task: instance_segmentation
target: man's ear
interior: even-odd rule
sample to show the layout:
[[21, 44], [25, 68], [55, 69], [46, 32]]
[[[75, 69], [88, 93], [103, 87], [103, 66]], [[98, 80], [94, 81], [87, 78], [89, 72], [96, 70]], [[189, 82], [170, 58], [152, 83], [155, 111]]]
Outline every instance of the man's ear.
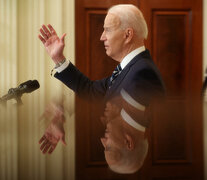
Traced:
[[133, 146], [135, 146], [133, 138], [128, 134], [125, 134], [125, 144], [128, 150], [132, 150], [136, 147]]
[[126, 44], [127, 43], [129, 43], [130, 42], [134, 35], [134, 30], [131, 28], [127, 28], [125, 31]]

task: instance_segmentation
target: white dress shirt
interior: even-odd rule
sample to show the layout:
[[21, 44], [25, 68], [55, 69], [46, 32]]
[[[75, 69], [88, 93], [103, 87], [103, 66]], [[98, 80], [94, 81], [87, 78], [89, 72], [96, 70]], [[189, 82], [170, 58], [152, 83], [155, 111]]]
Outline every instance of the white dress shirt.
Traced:
[[124, 57], [121, 63], [120, 64], [122, 69], [124, 69], [129, 62], [136, 56], [142, 52], [145, 51], [145, 46], [142, 46], [134, 50]]

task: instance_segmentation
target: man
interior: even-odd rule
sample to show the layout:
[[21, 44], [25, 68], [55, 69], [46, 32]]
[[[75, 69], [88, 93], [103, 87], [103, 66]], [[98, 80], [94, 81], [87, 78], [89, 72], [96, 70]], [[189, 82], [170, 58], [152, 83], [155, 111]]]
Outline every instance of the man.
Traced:
[[[145, 20], [140, 10], [135, 5], [116, 5], [109, 9], [104, 22], [104, 30], [101, 36], [100, 40], [104, 42], [104, 45], [107, 55], [120, 63], [111, 76], [103, 79], [102, 80], [92, 81], [79, 71], [72, 63], [67, 61], [63, 53], [64, 45], [65, 34], [64, 33], [60, 39], [51, 25], [48, 25], [48, 29], [44, 24], [40, 30], [41, 34], [39, 38], [44, 45], [48, 53], [56, 65], [55, 69], [56, 69], [55, 77], [60, 80], [80, 96], [86, 99], [94, 99], [92, 100], [102, 99], [106, 101], [109, 101], [123, 92], [123, 96], [127, 103], [124, 104], [129, 104], [138, 111], [136, 112], [128, 110], [129, 114], [122, 110], [122, 119], [131, 126], [139, 127], [141, 123], [141, 129], [148, 126], [149, 122], [147, 118], [143, 118], [137, 119], [137, 114], [145, 114], [145, 111], [153, 101], [155, 98], [163, 96], [164, 92], [164, 86], [159, 72], [152, 60], [149, 51], [145, 49], [144, 41], [147, 37], [148, 32]], [[42, 148], [45, 153], [50, 147], [54, 149], [55, 145], [51, 142], [47, 136], [43, 136], [40, 143], [44, 142]]]

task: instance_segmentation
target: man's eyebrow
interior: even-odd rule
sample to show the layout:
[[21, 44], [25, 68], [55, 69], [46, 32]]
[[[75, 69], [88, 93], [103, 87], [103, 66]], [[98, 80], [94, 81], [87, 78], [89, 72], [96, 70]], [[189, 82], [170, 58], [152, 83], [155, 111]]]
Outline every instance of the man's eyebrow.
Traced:
[[105, 29], [109, 28], [109, 26], [103, 26], [104, 30]]
[[110, 24], [102, 26], [105, 28], [112, 28], [114, 26]]

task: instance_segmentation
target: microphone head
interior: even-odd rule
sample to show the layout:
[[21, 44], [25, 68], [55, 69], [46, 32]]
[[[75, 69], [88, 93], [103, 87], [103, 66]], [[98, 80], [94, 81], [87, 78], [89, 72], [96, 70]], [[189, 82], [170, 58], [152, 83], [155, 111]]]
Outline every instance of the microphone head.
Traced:
[[24, 92], [29, 93], [39, 88], [40, 86], [38, 81], [36, 80], [32, 80], [34, 81], [30, 81], [26, 84], [23, 86], [27, 85], [26, 86], [25, 90], [27, 90]]
[[36, 80], [29, 80], [25, 82], [21, 84], [20, 84], [18, 88], [23, 89], [23, 93], [29, 93], [39, 88], [40, 86], [38, 81]]
[[24, 85], [28, 85], [28, 84], [32, 83], [32, 80], [28, 80], [28, 81], [22, 83], [17, 87], [20, 89], [24, 87]]

